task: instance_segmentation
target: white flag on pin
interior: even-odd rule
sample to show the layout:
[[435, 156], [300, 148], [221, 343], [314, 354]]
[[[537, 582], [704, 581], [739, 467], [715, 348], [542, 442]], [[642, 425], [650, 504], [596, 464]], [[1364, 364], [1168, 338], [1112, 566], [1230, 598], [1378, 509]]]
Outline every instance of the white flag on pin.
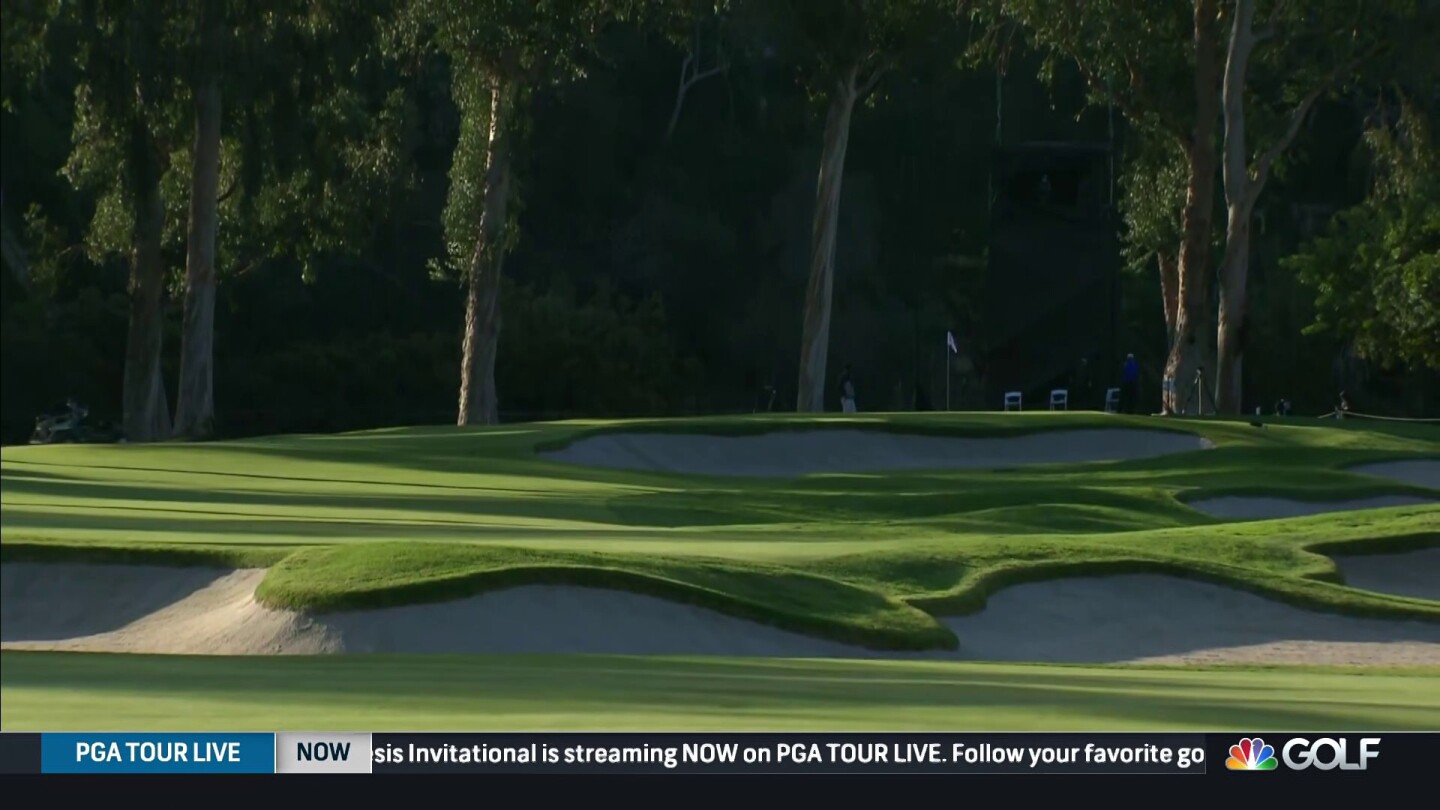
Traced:
[[947, 344], [949, 349], [954, 353], [958, 354], [958, 349], [957, 344], [952, 332], [947, 330]]

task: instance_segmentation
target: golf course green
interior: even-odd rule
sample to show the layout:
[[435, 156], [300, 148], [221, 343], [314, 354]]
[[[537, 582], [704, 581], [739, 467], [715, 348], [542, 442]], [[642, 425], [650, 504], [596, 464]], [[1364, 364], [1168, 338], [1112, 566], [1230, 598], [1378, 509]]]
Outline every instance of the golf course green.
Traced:
[[[437, 728], [872, 728], [1440, 728], [1440, 603], [1429, 591], [1350, 584], [1339, 558], [1432, 553], [1440, 546], [1440, 491], [1429, 483], [1373, 473], [1377, 464], [1434, 465], [1440, 458], [1440, 428], [1419, 424], [1295, 419], [1244, 421], [1065, 413], [957, 413], [562, 422], [466, 429], [431, 427], [187, 444], [8, 447], [0, 451], [0, 562], [7, 570], [0, 693], [3, 728]], [[1405, 643], [1408, 666], [1323, 666], [1370, 655], [1371, 646], [1313, 660], [1290, 644], [1281, 616], [1263, 642], [1282, 645], [1274, 666], [1157, 666], [1148, 659], [1193, 652], [1172, 635], [1162, 651], [1073, 651], [1031, 665], [1020, 648], [1000, 663], [986, 658], [983, 634], [1044, 636], [1033, 614], [1002, 631], [961, 620], [1045, 600], [1033, 587], [1075, 580], [1128, 587], [1129, 614], [1181, 608], [1188, 594], [1224, 602], [1230, 594], [1340, 621], [1419, 629], [1419, 635], [1365, 637], [1364, 644]], [[421, 626], [434, 653], [486, 653], [471, 642], [446, 649], [447, 637], [463, 635], [471, 613], [419, 613], [359, 646], [356, 618], [462, 604], [533, 588], [536, 595], [617, 590], [773, 632], [834, 646], [840, 654], [694, 657], [581, 655], [418, 654], [402, 638]], [[283, 615], [297, 635], [336, 616], [323, 643], [233, 653], [234, 637], [216, 611], [203, 620], [213, 655], [150, 655], [125, 622], [144, 619], [169, 644], [202, 621], [194, 616], [163, 623], [168, 595], [83, 613], [78, 591], [44, 590], [73, 570], [108, 581], [119, 568], [216, 570], [212, 578], [176, 587], [174, 602], [219, 582], [243, 591], [244, 621]], [[1001, 454], [1011, 438], [1041, 448], [1082, 431], [1097, 460], [1016, 455], [1008, 465], [885, 464], [865, 470], [863, 435], [956, 443], [955, 456]], [[620, 465], [566, 459], [589, 440], [676, 436], [710, 436], [709, 475], [638, 465], [660, 446], [643, 444]], [[727, 440], [803, 433], [812, 467], [849, 459], [840, 472], [719, 474]], [[1244, 498], [1247, 515], [1280, 504], [1293, 516], [1228, 518], [1199, 506]], [[650, 602], [623, 602], [599, 623], [620, 625]], [[1348, 624], [1319, 641], [1358, 645]], [[524, 613], [512, 613], [510, 634], [526, 635]], [[783, 462], [795, 466], [799, 445], [785, 445]], [[1096, 601], [1092, 591], [1071, 591], [1077, 605]], [[1244, 661], [1233, 656], [1185, 659], [1191, 663]], [[384, 655], [294, 655], [297, 650]], [[892, 442], [886, 460], [913, 451]], [[528, 633], [554, 635], [538, 618]]]

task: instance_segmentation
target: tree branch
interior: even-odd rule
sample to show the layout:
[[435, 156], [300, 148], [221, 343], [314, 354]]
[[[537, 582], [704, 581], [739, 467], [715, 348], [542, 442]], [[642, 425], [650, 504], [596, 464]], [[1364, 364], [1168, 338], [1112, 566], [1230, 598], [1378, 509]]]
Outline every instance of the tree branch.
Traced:
[[694, 51], [687, 51], [682, 61], [680, 68], [679, 85], [683, 88], [687, 83], [687, 77], [689, 68], [694, 59]]
[[238, 178], [233, 181], [227, 189], [217, 197], [217, 204], [222, 203], [230, 197], [239, 188], [239, 181]]
[[1343, 76], [1355, 70], [1364, 62], [1378, 54], [1385, 48], [1382, 44], [1361, 56], [1337, 67], [1313, 87], [1292, 110], [1289, 123], [1283, 135], [1257, 158], [1251, 190], [1251, 195], [1257, 195], [1267, 180], [1273, 164], [1293, 142], [1310, 111], [1321, 96], [1336, 82]]
[[235, 272], [234, 277], [240, 277], [246, 275], [255, 270], [265, 265], [268, 261], [268, 257], [262, 256], [252, 260], [242, 268]]
[[692, 85], [707, 78], [720, 74], [728, 70], [729, 64], [726, 62], [717, 65], [707, 70], [694, 74], [690, 83]]
[[717, 45], [716, 65], [703, 71], [699, 69], [699, 61], [695, 54], [698, 50], [698, 32], [695, 52], [688, 52], [682, 61], [675, 103], [663, 137], [667, 143], [673, 136], [684, 101], [689, 89], [700, 81], [728, 71], [729, 63]]
[[1297, 136], [1301, 126], [1315, 102], [1323, 92], [1323, 88], [1316, 88], [1303, 99], [1292, 112], [1291, 119], [1286, 132], [1259, 157], [1247, 187], [1244, 201], [1247, 206], [1252, 206], [1265, 186], [1274, 163], [1293, 142]]
[[[1067, 46], [1072, 59], [1092, 90], [1104, 96], [1117, 106], [1127, 118], [1137, 123], [1151, 117], [1159, 123], [1161, 130], [1182, 142], [1187, 144], [1191, 137], [1183, 125], [1152, 110], [1148, 115], [1138, 107], [1135, 99], [1129, 95], [1116, 91], [1089, 65], [1079, 55], [1078, 48]], [[1143, 85], [1143, 77], [1138, 68], [1127, 64], [1129, 75], [1127, 80], [1131, 94], [1140, 95], [1140, 89]]]
[[858, 87], [856, 96], [857, 100], [865, 98], [878, 84], [881, 78], [889, 71], [891, 66], [887, 63], [882, 62], [873, 69], [868, 77]]

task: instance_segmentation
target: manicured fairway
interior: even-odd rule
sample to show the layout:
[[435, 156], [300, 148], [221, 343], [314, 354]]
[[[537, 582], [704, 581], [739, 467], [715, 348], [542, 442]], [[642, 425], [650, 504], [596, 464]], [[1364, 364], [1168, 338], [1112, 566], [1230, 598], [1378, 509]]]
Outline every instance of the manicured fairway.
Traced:
[[1353, 673], [1298, 669], [1196, 669], [1071, 667], [941, 663], [557, 656], [221, 658], [6, 652], [0, 682], [6, 730], [821, 730], [1308, 730], [1440, 728], [1440, 670]]
[[[1440, 668], [1435, 668], [1440, 601], [1394, 586], [1372, 566], [1365, 588], [1348, 585], [1333, 555], [1406, 552], [1425, 562], [1440, 543], [1440, 487], [1360, 471], [1359, 464], [1400, 461], [1430, 470], [1440, 457], [1440, 428], [1287, 420], [1257, 428], [1244, 421], [1037, 413], [755, 417], [382, 430], [335, 436], [286, 436], [216, 443], [5, 448], [0, 455], [0, 552], [19, 594], [56, 580], [93, 583], [9, 608], [5, 643], [38, 646], [164, 617], [168, 605], [201, 605], [186, 589], [146, 602], [162, 575], [96, 609], [75, 607], [123, 578], [109, 569], [44, 577], [17, 562], [127, 564], [262, 569], [226, 609], [197, 608], [146, 638], [192, 633], [214, 639], [264, 613], [281, 623], [404, 606], [417, 618], [389, 639], [471, 631], [495, 612], [429, 620], [418, 606], [537, 584], [635, 591], [815, 638], [886, 651], [963, 651], [975, 625], [956, 631], [945, 617], [1001, 615], [985, 606], [1017, 584], [1082, 575], [1141, 574], [1167, 582], [1083, 624], [1164, 647], [1106, 659], [1087, 641], [1081, 657], [971, 656], [986, 661], [1145, 661], [1147, 665], [1085, 667], [943, 661], [766, 658], [582, 657], [563, 645], [556, 656], [490, 655], [496, 647], [440, 646], [437, 656], [290, 655], [264, 637], [233, 658], [5, 650], [0, 663], [0, 726], [18, 729], [890, 729], [1019, 730], [1042, 729], [1440, 729]], [[826, 473], [787, 478], [673, 474], [569, 464], [546, 455], [600, 431], [675, 431], [735, 435], [830, 427], [994, 439], [1059, 430], [1172, 431], [1194, 448], [1156, 457], [978, 468]], [[1311, 623], [1265, 611], [1217, 616], [1186, 601], [1173, 576], [1246, 591], [1302, 610], [1374, 618], [1367, 628], [1304, 635]], [[1406, 505], [1275, 519], [1222, 519], [1188, 505], [1199, 498], [1283, 498], [1289, 506], [1387, 496]], [[1039, 618], [1000, 627], [993, 637], [1025, 643], [1044, 636], [1045, 610], [1074, 612], [1104, 600], [1069, 604], [1042, 589], [1022, 592]], [[1302, 665], [1267, 669], [1165, 668], [1148, 665], [1160, 653], [1197, 651], [1196, 662], [1285, 661]], [[503, 621], [529, 638], [563, 639], [564, 622], [546, 628], [528, 611]], [[638, 619], [634, 611], [605, 614], [592, 637], [613, 635]], [[1261, 638], [1203, 641], [1212, 629], [1264, 627]], [[1292, 648], [1288, 658], [1227, 657], [1262, 644]], [[1159, 618], [1163, 607], [1203, 617], [1204, 625]], [[37, 630], [69, 610], [75, 630]], [[1363, 671], [1310, 669], [1317, 662], [1373, 665]], [[1378, 660], [1429, 668], [1381, 671]], [[431, 649], [391, 644], [373, 652]]]

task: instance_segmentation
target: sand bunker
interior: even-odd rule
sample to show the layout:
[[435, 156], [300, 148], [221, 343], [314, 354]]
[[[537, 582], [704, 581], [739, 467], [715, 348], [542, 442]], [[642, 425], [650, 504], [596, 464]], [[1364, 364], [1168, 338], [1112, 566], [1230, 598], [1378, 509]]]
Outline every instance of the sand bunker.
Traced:
[[701, 475], [783, 477], [830, 472], [867, 472], [908, 469], [1005, 468], [1027, 465], [1127, 460], [1208, 449], [1212, 445], [1202, 437], [1177, 432], [1122, 429], [1051, 431], [1009, 438], [963, 438], [838, 429], [832, 430], [782, 431], [748, 436], [624, 433], [604, 434], [581, 439], [563, 449], [541, 454], [547, 459], [588, 466]]
[[1226, 496], [1186, 502], [1189, 507], [1215, 517], [1234, 520], [1289, 518], [1334, 512], [1436, 503], [1440, 502], [1434, 499], [1414, 496], [1383, 496], [1336, 501], [1308, 501], [1270, 497]]
[[1440, 624], [1349, 617], [1304, 610], [1239, 590], [1162, 575], [1128, 575], [1097, 578], [1072, 578], [1013, 586], [991, 596], [983, 613], [945, 620], [961, 640], [963, 658], [1060, 662], [1093, 662], [1299, 664], [1400, 666], [1440, 664]]
[[262, 571], [53, 564], [7, 564], [0, 568], [0, 640], [5, 648], [233, 655], [338, 653], [591, 653], [1039, 661], [1043, 662], [1300, 663], [1367, 665], [1440, 665], [1440, 624], [1352, 618], [1301, 610], [1231, 589], [1169, 577], [1146, 575], [1060, 580], [1016, 586], [996, 594], [982, 614], [945, 620], [963, 641], [960, 651], [889, 653], [851, 647], [763, 626], [703, 609], [630, 593], [560, 586], [520, 587], [445, 603], [311, 616], [261, 607], [252, 597]]
[[59, 564], [7, 564], [0, 567], [0, 641], [5, 648], [233, 655], [395, 652], [420, 653], [567, 653], [736, 655], [826, 657], [845, 655], [848, 648], [690, 606], [626, 592], [561, 586], [527, 586], [447, 602], [312, 616], [260, 606], [252, 596], [265, 571]]
[[1440, 459], [1419, 459], [1366, 464], [1350, 468], [1350, 472], [1387, 478], [1418, 486], [1440, 489]]
[[255, 602], [253, 593], [265, 574], [264, 568], [236, 570], [147, 566], [19, 563], [0, 566], [0, 642], [4, 647], [85, 651], [247, 655], [339, 652], [343, 649], [328, 628], [299, 613], [269, 609]]
[[1334, 559], [1348, 585], [1361, 589], [1440, 601], [1440, 547], [1403, 553], [1335, 556]]

